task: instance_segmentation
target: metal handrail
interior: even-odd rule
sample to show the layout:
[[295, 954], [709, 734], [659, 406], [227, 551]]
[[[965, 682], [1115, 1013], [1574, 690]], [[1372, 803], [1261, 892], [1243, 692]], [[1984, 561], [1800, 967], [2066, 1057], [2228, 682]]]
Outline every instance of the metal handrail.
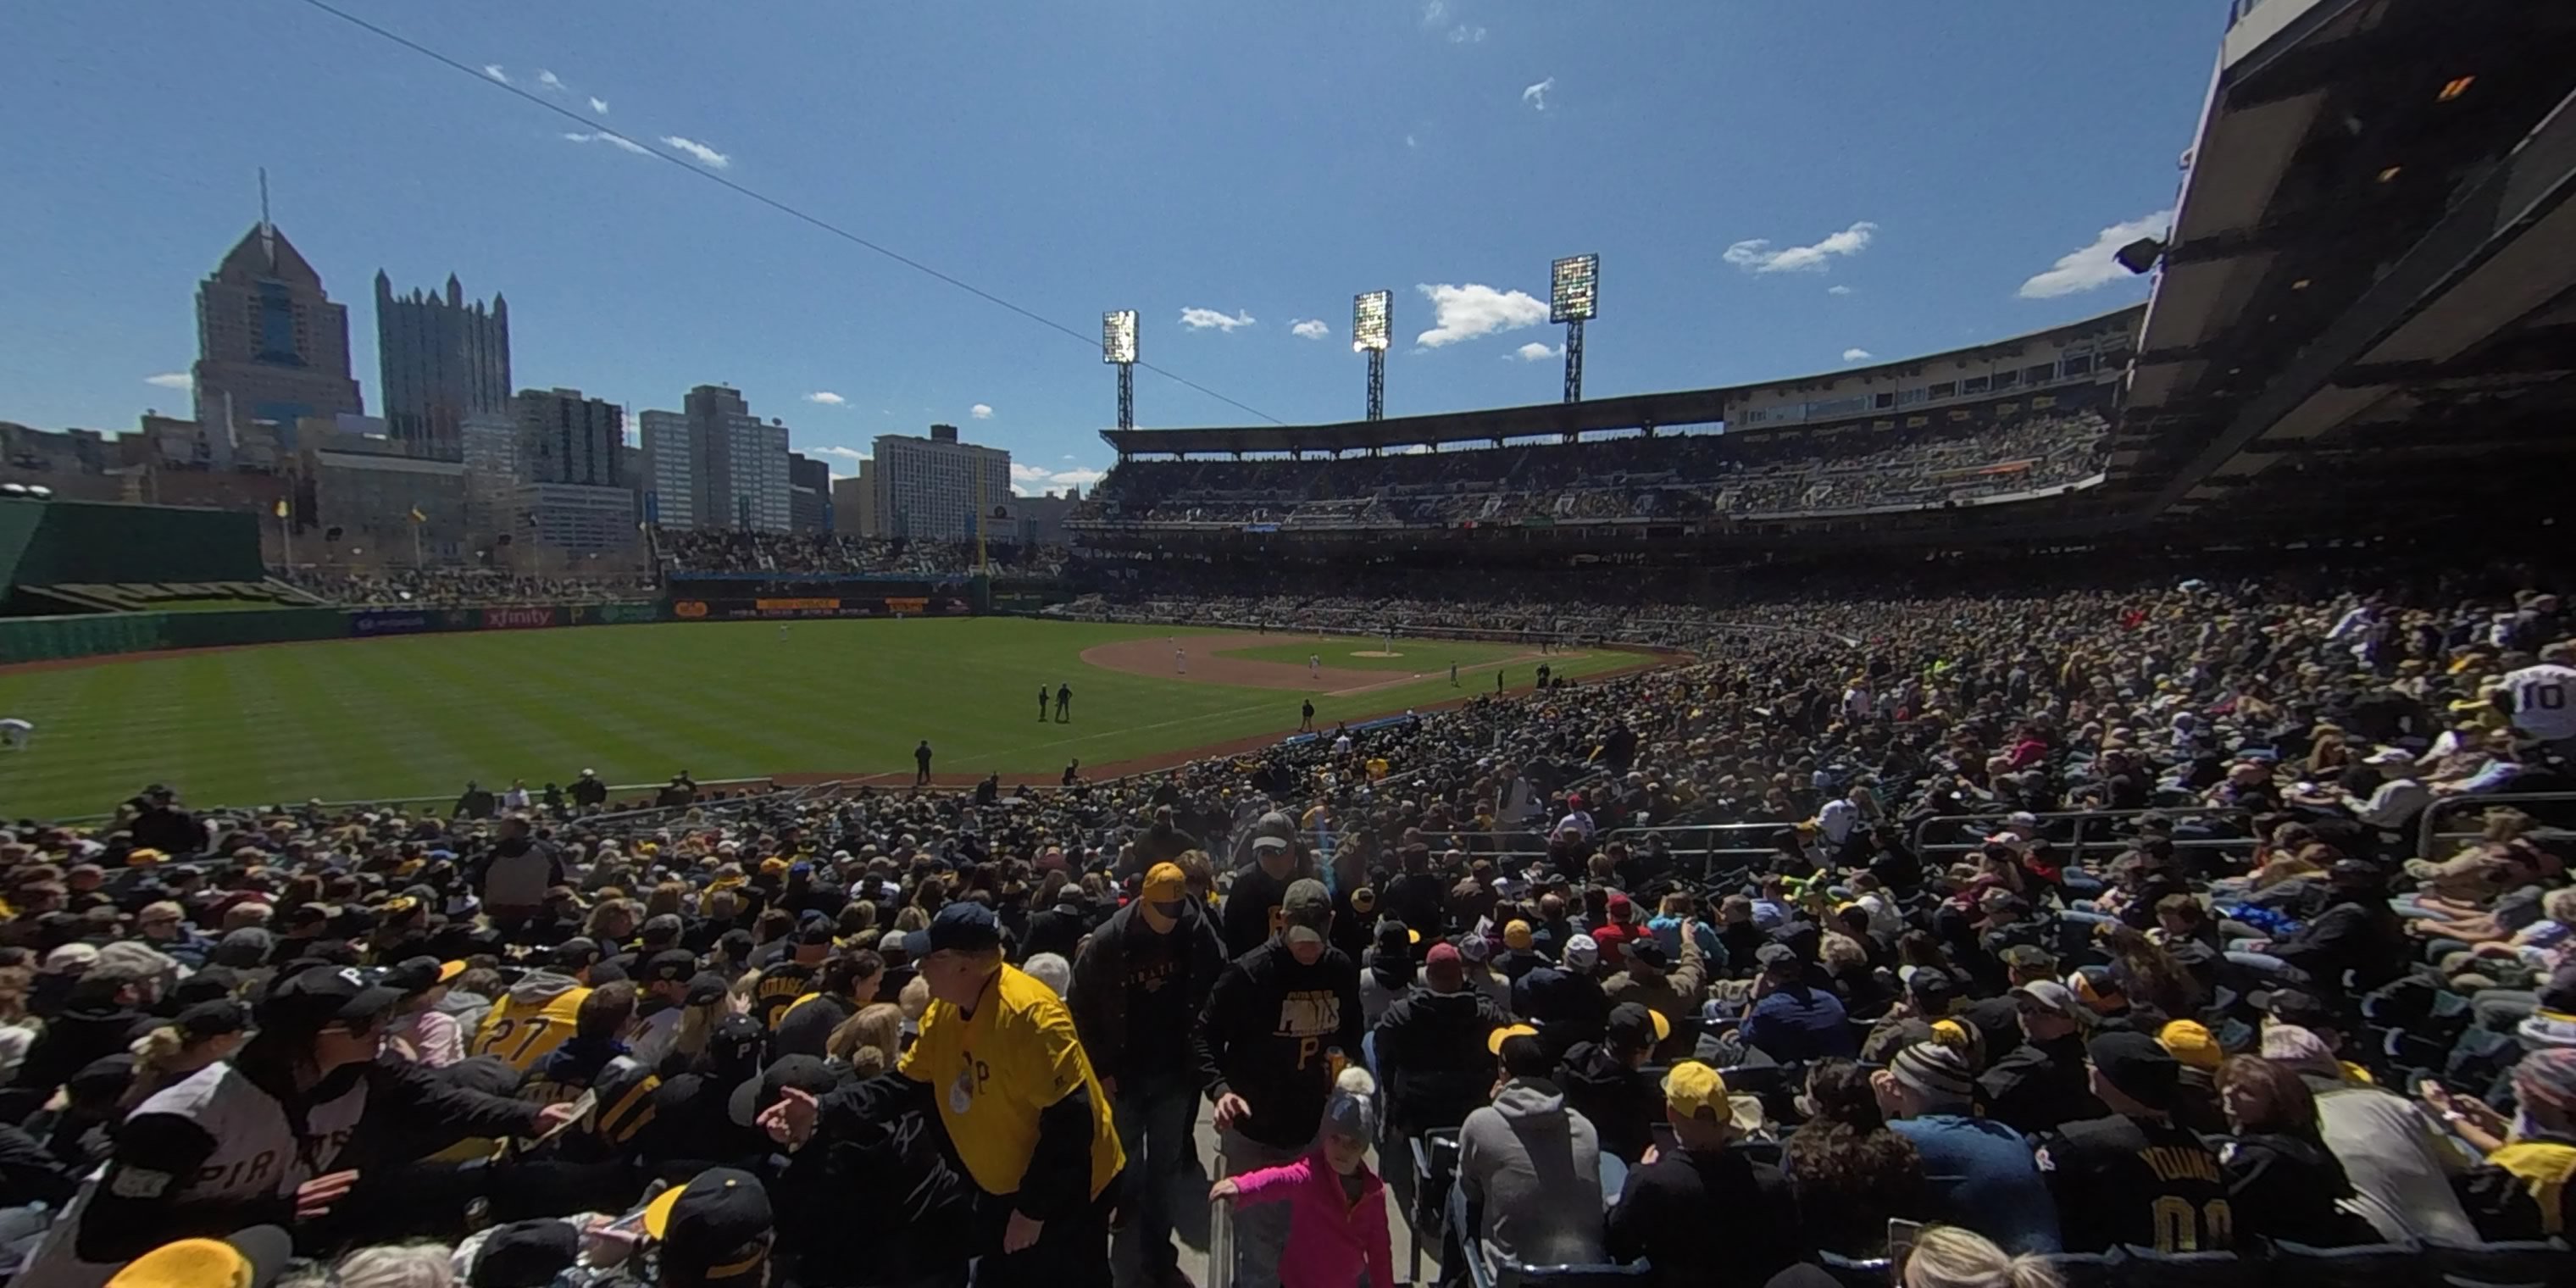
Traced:
[[1666, 834], [1696, 833], [1706, 842], [1697, 848], [1667, 845], [1666, 853], [1676, 858], [1699, 857], [1702, 881], [1710, 879], [1718, 869], [1721, 858], [1738, 861], [1725, 865], [1731, 867], [1751, 866], [1779, 852], [1775, 846], [1719, 846], [1720, 833], [1758, 832], [1767, 837], [1793, 825], [1773, 822], [1676, 824], [1624, 827], [1602, 834], [1598, 839], [1600, 843]]
[[2576, 791], [2494, 793], [2436, 797], [2425, 806], [2416, 825], [2417, 841], [2415, 855], [2429, 861], [2439, 861], [2435, 852], [2435, 841], [2464, 841], [2482, 838], [2483, 831], [2451, 832], [2436, 832], [2435, 825], [2441, 814], [2466, 812], [2472, 808], [2480, 810], [2499, 805], [2509, 805], [2519, 802], [2576, 802]]
[[[451, 803], [458, 798], [459, 793], [443, 793], [434, 795], [387, 797], [378, 796], [336, 801], [271, 802], [287, 809], [308, 808], [317, 804], [325, 811]], [[701, 789], [774, 785], [774, 779], [765, 777], [708, 780], [698, 783]], [[190, 806], [200, 814], [262, 814], [272, 812], [271, 806]], [[54, 822], [65, 827], [112, 822], [118, 813], [112, 812], [60, 817]], [[656, 791], [667, 785], [667, 781], [656, 783], [611, 785], [608, 790], [613, 794]]]
[[[2126, 847], [2128, 839], [2108, 836], [2088, 840], [2086, 833], [2094, 824], [2128, 822], [2150, 813], [2197, 818], [2219, 817], [2243, 820], [2247, 835], [2242, 837], [2173, 840], [2176, 849], [2220, 849], [2242, 847], [2252, 843], [2252, 809], [2201, 805], [2117, 810], [2061, 811], [2032, 815], [2045, 832], [2047, 823], [2072, 822], [2074, 835], [2064, 843], [2068, 863], [2079, 863], [2088, 848]], [[1918, 858], [1928, 859], [1937, 854], [1971, 853], [1981, 849], [1982, 842], [1931, 842], [1928, 837], [1933, 826], [1947, 824], [1999, 824], [2011, 817], [2008, 811], [1936, 816], [1924, 819], [1913, 830], [1913, 851]]]

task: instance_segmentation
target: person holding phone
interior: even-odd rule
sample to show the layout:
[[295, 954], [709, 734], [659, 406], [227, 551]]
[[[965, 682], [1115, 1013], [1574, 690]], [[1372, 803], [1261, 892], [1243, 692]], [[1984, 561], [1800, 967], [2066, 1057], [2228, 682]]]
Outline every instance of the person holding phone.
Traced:
[[1789, 1183], [1777, 1167], [1757, 1161], [1734, 1144], [1762, 1121], [1758, 1101], [1732, 1096], [1721, 1073], [1706, 1064], [1677, 1064], [1661, 1083], [1664, 1120], [1640, 1165], [1629, 1172], [1619, 1201], [1609, 1213], [1605, 1238], [1606, 1253], [1620, 1261], [1649, 1260], [1660, 1288], [1756, 1288], [1807, 1256]]

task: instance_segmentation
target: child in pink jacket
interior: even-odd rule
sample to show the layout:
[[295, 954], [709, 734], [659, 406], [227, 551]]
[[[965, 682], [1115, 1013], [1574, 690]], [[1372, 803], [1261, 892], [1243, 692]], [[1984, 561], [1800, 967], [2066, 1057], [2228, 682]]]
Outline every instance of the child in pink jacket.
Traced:
[[1282, 1288], [1356, 1288], [1364, 1271], [1368, 1288], [1396, 1288], [1383, 1182], [1366, 1166], [1366, 1154], [1376, 1133], [1375, 1084], [1366, 1070], [1355, 1065], [1342, 1072], [1326, 1108], [1320, 1141], [1314, 1152], [1285, 1165], [1248, 1172], [1216, 1183], [1210, 1197], [1240, 1204], [1275, 1202], [1291, 1203], [1291, 1227], [1278, 1272]]

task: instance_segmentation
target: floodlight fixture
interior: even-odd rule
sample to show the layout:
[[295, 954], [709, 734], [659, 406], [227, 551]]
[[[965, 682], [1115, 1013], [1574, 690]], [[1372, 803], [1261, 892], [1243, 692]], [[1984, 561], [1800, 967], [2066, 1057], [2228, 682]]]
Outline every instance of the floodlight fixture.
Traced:
[[1598, 254], [1584, 254], [1555, 260], [1552, 265], [1551, 282], [1551, 323], [1581, 322], [1597, 316]]
[[1111, 364], [1131, 364], [1138, 361], [1138, 314], [1133, 309], [1104, 312], [1102, 323], [1102, 361]]
[[1352, 329], [1353, 346], [1356, 351], [1384, 351], [1389, 348], [1391, 327], [1391, 290], [1376, 290], [1355, 295]]

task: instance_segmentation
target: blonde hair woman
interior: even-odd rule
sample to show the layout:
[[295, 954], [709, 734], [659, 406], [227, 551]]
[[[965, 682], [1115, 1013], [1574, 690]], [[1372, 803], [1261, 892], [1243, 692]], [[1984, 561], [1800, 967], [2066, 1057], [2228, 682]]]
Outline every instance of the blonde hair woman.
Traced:
[[1977, 1233], [1956, 1226], [1934, 1225], [1921, 1230], [1901, 1271], [1902, 1288], [2064, 1288], [2059, 1276], [2041, 1258], [2031, 1255], [2007, 1256], [1997, 1245]]
[[637, 904], [623, 898], [610, 898], [602, 901], [593, 908], [585, 924], [585, 934], [603, 947], [623, 944], [634, 935], [638, 922]]
[[893, 1068], [900, 1054], [902, 1026], [905, 1020], [905, 1006], [880, 1002], [864, 1007], [834, 1030], [827, 1040], [827, 1057], [846, 1062], [857, 1077], [871, 1077]]

